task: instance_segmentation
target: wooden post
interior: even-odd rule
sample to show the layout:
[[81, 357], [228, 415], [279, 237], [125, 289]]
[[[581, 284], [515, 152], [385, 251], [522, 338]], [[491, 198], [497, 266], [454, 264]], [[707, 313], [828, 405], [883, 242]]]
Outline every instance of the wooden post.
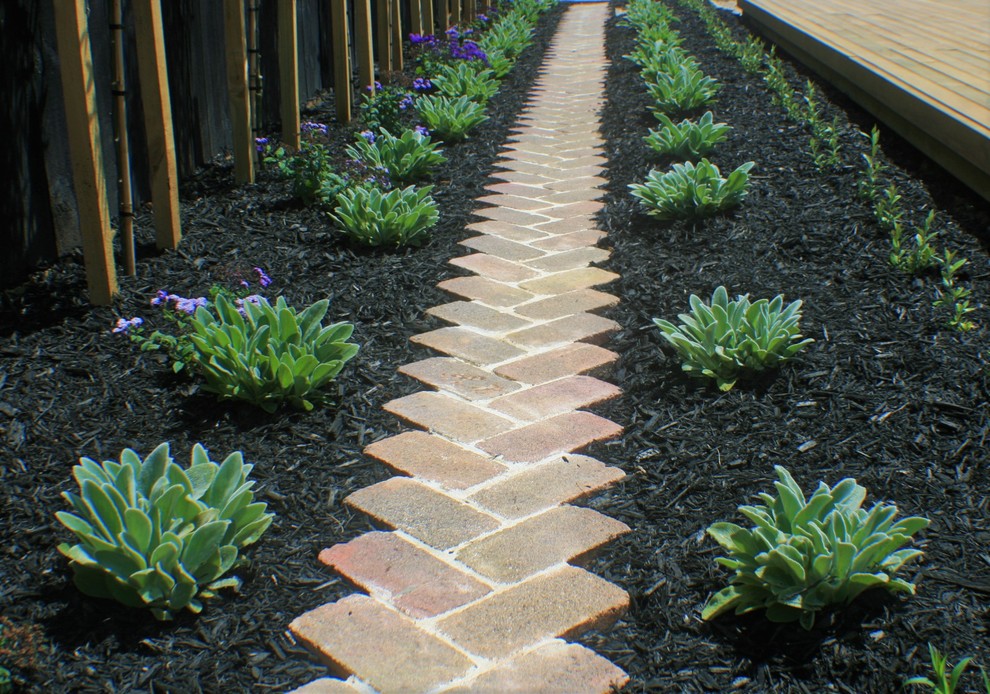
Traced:
[[132, 4], [134, 15], [137, 40], [136, 45], [151, 176], [153, 208], [157, 248], [174, 250], [182, 237], [178, 193], [178, 180], [163, 28], [160, 0], [133, 0]]
[[400, 0], [390, 0], [391, 6], [390, 12], [392, 33], [391, 34], [392, 58], [392, 64], [393, 70], [400, 71], [403, 69], [403, 55], [402, 51], [404, 38], [400, 4]]
[[[260, 124], [262, 83], [259, 64], [260, 51], [258, 47], [258, 0], [248, 0], [246, 42], [246, 49], [248, 60], [248, 80], [250, 103], [252, 142], [261, 136]], [[257, 162], [257, 149], [255, 146], [252, 150], [252, 155]]]
[[439, 0], [440, 23], [439, 21], [441, 32], [446, 30], [450, 25], [450, 0]]
[[462, 22], [461, 4], [461, 0], [451, 0], [451, 14], [450, 21], [451, 25], [458, 25]]
[[347, 0], [331, 0], [332, 4], [333, 43], [334, 61], [334, 94], [337, 117], [341, 123], [349, 123], [351, 119], [351, 99], [352, 99], [350, 78], [351, 74]]
[[427, 35], [432, 35], [435, 31], [433, 0], [422, 0], [423, 18], [423, 33]]
[[373, 92], [375, 77], [373, 51], [371, 12], [370, 0], [354, 0], [355, 12], [354, 22], [355, 26], [355, 34], [354, 39], [357, 55], [359, 79], [359, 84], [362, 89], [369, 87]]
[[279, 0], [278, 9], [278, 57], [280, 76], [280, 84], [282, 133], [281, 137], [282, 143], [297, 151], [300, 146], [300, 105], [298, 75], [297, 10], [296, 0]]
[[377, 0], [377, 14], [378, 64], [380, 72], [391, 72], [393, 68], [392, 66], [391, 25], [391, 12], [392, 4], [391, 0]]
[[410, 32], [416, 34], [422, 34], [423, 30], [421, 0], [409, 0], [410, 16]]
[[79, 216], [90, 302], [97, 305], [108, 305], [117, 290], [116, 272], [113, 261], [112, 240], [109, 222], [104, 170], [92, 67], [92, 53], [88, 30], [85, 0], [65, 0], [53, 3], [61, 77], [67, 122], [67, 132], [73, 171], [73, 180]]
[[470, 23], [475, 19], [476, 13], [476, 4], [475, 0], [464, 0], [464, 6], [463, 19], [465, 23]]
[[122, 6], [122, 0], [112, 0], [110, 6], [110, 32], [113, 57], [113, 77], [112, 90], [114, 106], [113, 110], [117, 160], [119, 209], [118, 227], [121, 240], [121, 246], [126, 274], [133, 277], [136, 273], [136, 263], [133, 233], [133, 198], [131, 184], [131, 174], [129, 140], [127, 128], [126, 85], [124, 63], [124, 32]]
[[248, 87], [245, 26], [245, 12], [243, 0], [224, 0], [225, 45], [227, 80], [233, 135], [233, 148], [235, 168], [235, 177], [238, 183], [249, 183], [254, 181], [254, 166], [255, 144], [252, 139], [250, 127], [251, 113]]

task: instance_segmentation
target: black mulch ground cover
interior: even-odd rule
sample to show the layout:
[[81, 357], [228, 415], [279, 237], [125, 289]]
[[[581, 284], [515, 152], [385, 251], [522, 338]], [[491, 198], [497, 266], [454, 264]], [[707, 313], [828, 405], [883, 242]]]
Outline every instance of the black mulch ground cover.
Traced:
[[[626, 185], [642, 181], [651, 166], [667, 167], [640, 140], [655, 123], [633, 64], [620, 57], [633, 49], [632, 30], [611, 22], [608, 34], [609, 76], [604, 128], [610, 162], [607, 207], [600, 218], [614, 252], [605, 266], [623, 276], [608, 289], [623, 300], [611, 314], [624, 328], [608, 345], [621, 355], [614, 379], [625, 394], [600, 412], [627, 427], [623, 437], [589, 452], [628, 471], [626, 481], [592, 503], [597, 508], [634, 528], [591, 568], [631, 592], [632, 609], [612, 632], [587, 636], [585, 642], [629, 671], [631, 691], [896, 692], [907, 677], [927, 671], [927, 641], [958, 658], [968, 654], [990, 669], [990, 496], [988, 331], [990, 314], [984, 307], [975, 316], [980, 328], [964, 335], [943, 327], [945, 316], [931, 307], [935, 277], [912, 280], [887, 265], [888, 242], [856, 195], [853, 169], [859, 167], [870, 119], [839, 96], [828, 92], [827, 117], [841, 117], [847, 172], [819, 173], [807, 153], [807, 135], [772, 104], [764, 85], [716, 50], [693, 14], [681, 7], [678, 29], [705, 71], [723, 84], [714, 114], [735, 129], [712, 158], [724, 171], [755, 160], [751, 195], [735, 213], [695, 224], [658, 222], [638, 212]], [[869, 490], [868, 501], [894, 501], [904, 515], [926, 514], [933, 521], [921, 544], [926, 558], [904, 570], [918, 585], [917, 596], [890, 598], [871, 592], [846, 609], [821, 616], [813, 630], [769, 624], [762, 616], [701, 621], [699, 612], [710, 594], [727, 584], [728, 572], [713, 564], [718, 548], [703, 532], [718, 519], [746, 523], [735, 507], [772, 488], [777, 464], [787, 467], [809, 494], [819, 482], [854, 477]], [[707, 299], [717, 285], [758, 298], [778, 295], [804, 300], [803, 332], [817, 341], [794, 363], [755, 383], [724, 393], [686, 377], [650, 319], [684, 313], [690, 292]], [[934, 207], [945, 242], [970, 259], [968, 279], [978, 303], [990, 305], [990, 264], [986, 253], [988, 207], [928, 165], [884, 129], [883, 148], [901, 167], [891, 171], [916, 224]], [[976, 691], [975, 672], [966, 685]], [[794, 73], [795, 87], [806, 75]]]
[[[409, 336], [438, 327], [424, 316], [424, 309], [450, 300], [434, 285], [458, 271], [445, 261], [466, 251], [455, 243], [471, 234], [463, 230], [499, 150], [528, 93], [562, 10], [558, 8], [542, 18], [536, 37], [489, 106], [490, 120], [466, 143], [446, 148], [449, 161], [433, 183], [442, 218], [427, 247], [397, 253], [354, 250], [339, 242], [324, 215], [295, 205], [285, 184], [263, 174], [258, 184], [236, 188], [230, 164], [211, 168], [183, 188], [182, 209], [185, 236], [177, 253], [148, 254], [140, 261], [139, 278], [121, 278], [121, 299], [113, 309], [88, 309], [83, 299], [85, 285], [82, 265], [69, 259], [4, 297], [0, 322], [0, 613], [18, 625], [40, 624], [46, 645], [34, 671], [16, 673], [28, 678], [25, 690], [42, 692], [125, 691], [213, 692], [286, 691], [327, 673], [285, 635], [288, 623], [303, 612], [351, 593], [352, 589], [316, 561], [318, 551], [368, 530], [368, 522], [341, 505], [345, 495], [389, 476], [384, 468], [361, 455], [365, 445], [399, 431], [401, 425], [380, 406], [417, 388], [395, 368], [420, 357], [408, 344]], [[71, 469], [79, 457], [114, 458], [127, 446], [146, 454], [161, 441], [171, 441], [175, 457], [185, 465], [193, 442], [203, 442], [216, 460], [237, 449], [253, 464], [259, 496], [277, 516], [266, 536], [246, 552], [252, 564], [236, 573], [245, 580], [240, 595], [225, 593], [198, 616], [184, 613], [171, 623], [157, 623], [146, 613], [83, 597], [72, 585], [66, 561], [54, 548], [72, 536], [54, 520], [54, 512], [67, 508], [59, 493], [72, 488]], [[275, 280], [267, 295], [283, 294], [297, 307], [330, 295], [332, 319], [352, 321], [362, 352], [348, 364], [337, 383], [339, 407], [268, 415], [247, 406], [221, 404], [174, 375], [161, 357], [139, 351], [124, 337], [109, 333], [117, 317], [154, 316], [148, 301], [159, 288], [187, 296], [202, 296], [214, 282], [229, 282], [261, 265]], [[333, 106], [328, 103], [307, 118], [327, 122]], [[139, 219], [139, 233], [150, 242], [147, 217]]]

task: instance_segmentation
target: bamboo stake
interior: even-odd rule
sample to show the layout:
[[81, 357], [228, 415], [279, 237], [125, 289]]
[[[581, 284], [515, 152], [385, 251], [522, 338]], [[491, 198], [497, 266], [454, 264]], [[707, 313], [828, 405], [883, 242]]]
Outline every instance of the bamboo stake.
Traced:
[[[255, 140], [261, 136], [261, 125], [260, 120], [261, 106], [262, 79], [260, 74], [259, 63], [260, 51], [258, 45], [258, 12], [259, 8], [257, 0], [249, 0], [247, 16], [247, 48], [250, 104], [251, 110], [251, 125], [252, 139]], [[252, 154], [257, 160], [257, 149], [252, 147]]]
[[280, 75], [282, 142], [294, 150], [298, 150], [300, 146], [300, 126], [298, 68], [297, 11], [296, 0], [279, 0], [278, 35], [278, 58]]
[[127, 127], [126, 94], [124, 63], [123, 16], [121, 0], [111, 0], [111, 45], [113, 53], [113, 75], [112, 90], [114, 105], [115, 138], [117, 157], [119, 212], [118, 226], [121, 234], [121, 244], [126, 274], [133, 277], [136, 273], [136, 264], [133, 231], [133, 201], [131, 185], [131, 176], [129, 142]]
[[85, 0], [63, 0], [53, 3], [60, 68], [75, 193], [77, 203], [90, 302], [97, 305], [108, 305], [117, 291], [116, 270], [113, 263], [112, 236], [110, 231], [98, 115], [95, 96], [92, 55]]
[[235, 167], [235, 176], [238, 183], [249, 183], [254, 181], [254, 164], [255, 148], [250, 129], [251, 109], [248, 92], [245, 26], [245, 16], [243, 0], [224, 0], [225, 47], [227, 79], [233, 135], [233, 148]]
[[136, 46], [151, 175], [153, 209], [157, 248], [176, 249], [181, 238], [181, 226], [178, 195], [178, 182], [164, 37], [160, 0], [132, 0], [136, 35], [141, 37]]

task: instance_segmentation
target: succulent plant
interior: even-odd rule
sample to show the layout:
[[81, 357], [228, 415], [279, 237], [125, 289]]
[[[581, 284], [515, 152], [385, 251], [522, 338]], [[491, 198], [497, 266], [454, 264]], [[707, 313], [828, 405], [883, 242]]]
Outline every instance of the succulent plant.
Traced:
[[214, 463], [200, 444], [194, 446], [189, 467], [184, 469], [172, 460], [167, 442], [162, 444], [143, 460], [135, 451], [125, 448], [118, 461], [97, 462], [85, 457], [72, 469], [80, 493], [62, 493], [75, 513], [57, 512], [57, 519], [78, 537], [78, 545], [60, 544], [57, 549], [70, 560], [76, 586], [86, 595], [113, 599], [132, 607], [149, 607], [157, 619], [170, 619], [183, 607], [197, 614], [202, 608], [201, 599], [212, 597], [217, 589], [240, 586], [239, 578], [220, 578], [236, 565], [240, 549], [257, 541], [274, 519], [264, 503], [254, 502], [253, 481], [246, 480], [253, 466], [244, 463], [240, 452], [229, 455], [221, 464]]

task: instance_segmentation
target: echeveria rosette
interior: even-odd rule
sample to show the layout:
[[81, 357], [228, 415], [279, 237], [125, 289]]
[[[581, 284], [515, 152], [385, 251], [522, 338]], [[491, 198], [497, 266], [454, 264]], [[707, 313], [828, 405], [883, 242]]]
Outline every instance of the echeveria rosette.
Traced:
[[729, 391], [745, 372], [758, 372], [773, 368], [794, 356], [813, 341], [800, 335], [801, 301], [795, 301], [784, 307], [782, 294], [771, 300], [763, 299], [753, 302], [745, 294], [730, 302], [726, 288], [721, 286], [713, 292], [710, 306], [693, 294], [689, 298], [691, 314], [679, 314], [680, 326], [662, 319], [653, 319], [665, 338], [675, 349], [683, 360], [682, 369], [693, 375], [714, 379], [721, 391]]
[[204, 390], [214, 393], [222, 399], [242, 399], [272, 413], [283, 402], [307, 411], [330, 400], [325, 388], [341, 371], [345, 363], [358, 352], [358, 345], [346, 342], [353, 332], [353, 325], [341, 322], [327, 326], [321, 325], [330, 305], [327, 300], [319, 301], [300, 312], [289, 306], [283, 297], [278, 297], [274, 306], [262, 296], [238, 305], [219, 294], [212, 309], [198, 308], [191, 322], [192, 361], [196, 369], [206, 380]]
[[912, 516], [895, 522], [896, 505], [877, 503], [868, 511], [862, 508], [867, 491], [853, 479], [844, 479], [831, 488], [822, 482], [808, 500], [787, 470], [777, 465], [777, 497], [761, 492], [763, 504], [739, 507], [739, 511], [756, 525], [749, 530], [733, 523], [721, 522], [711, 525], [706, 532], [730, 554], [716, 559], [717, 563], [735, 572], [730, 585], [711, 596], [701, 615], [706, 621], [731, 610], [737, 615], [765, 609], [767, 618], [775, 622], [798, 622], [806, 629], [812, 628], [817, 613], [827, 607], [848, 604], [869, 588], [883, 588], [893, 593], [913, 594], [916, 586], [894, 575], [903, 565], [923, 555], [919, 549], [901, 549], [911, 541], [914, 534], [930, 525], [928, 519]]
[[60, 544], [58, 550], [70, 560], [76, 586], [86, 595], [116, 600], [130, 607], [148, 607], [157, 619], [170, 619], [182, 608], [197, 613], [202, 609], [201, 599], [212, 597], [217, 589], [240, 586], [237, 578], [222, 578], [236, 563], [240, 549], [257, 541], [273, 521], [266, 504], [253, 502], [253, 481], [246, 480], [253, 467], [244, 463], [241, 453], [230, 454], [221, 464], [212, 462], [202, 445], [195, 444], [190, 465], [183, 470], [170, 456], [168, 443], [161, 444], [144, 460], [133, 450], [125, 448], [118, 461], [97, 462], [85, 457], [72, 469], [80, 493], [62, 493], [75, 513], [57, 512], [57, 519], [78, 537], [78, 545]]

